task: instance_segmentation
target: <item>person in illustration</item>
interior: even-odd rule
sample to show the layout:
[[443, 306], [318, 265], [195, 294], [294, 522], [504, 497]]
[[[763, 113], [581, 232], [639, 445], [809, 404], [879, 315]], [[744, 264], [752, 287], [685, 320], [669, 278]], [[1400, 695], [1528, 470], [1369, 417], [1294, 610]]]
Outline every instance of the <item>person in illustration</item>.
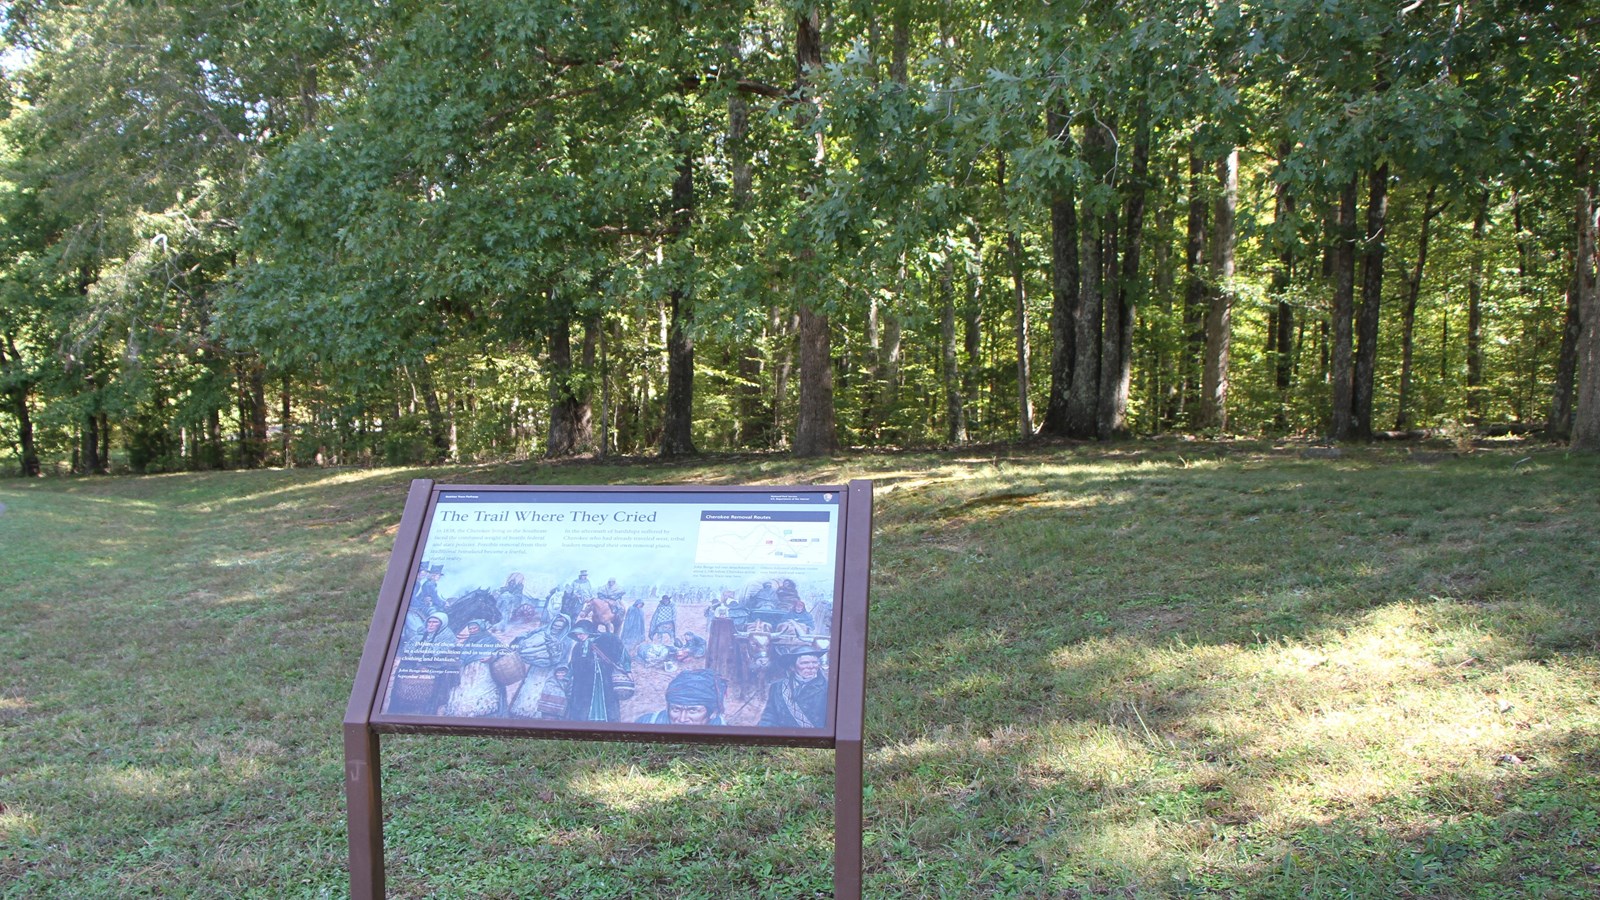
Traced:
[[779, 583], [778, 579], [769, 579], [755, 592], [747, 596], [742, 606], [747, 612], [749, 619], [755, 622], [763, 623], [774, 630], [787, 616], [792, 611], [792, 603], [779, 595]]
[[735, 634], [735, 622], [728, 612], [732, 592], [728, 590], [717, 604], [708, 610], [708, 643], [705, 666], [731, 682], [736, 678], [738, 670], [738, 652]]
[[424, 616], [443, 607], [443, 603], [438, 591], [438, 582], [444, 570], [442, 564], [434, 564], [428, 561], [424, 561], [419, 565], [417, 582], [413, 592], [410, 608]]
[[604, 599], [617, 603], [621, 601], [625, 598], [625, 592], [623, 588], [619, 586], [615, 578], [609, 578], [604, 586], [597, 591], [597, 596]]
[[501, 645], [490, 632], [488, 622], [483, 619], [474, 619], [457, 634], [457, 648], [460, 662], [459, 679], [440, 710], [440, 715], [452, 717], [499, 717], [505, 714], [506, 705], [504, 688], [492, 677], [491, 664]]
[[401, 643], [401, 649], [408, 648], [418, 640], [424, 632], [426, 621], [421, 612], [409, 608], [404, 616]]
[[568, 664], [572, 684], [567, 698], [566, 719], [576, 721], [620, 721], [621, 705], [614, 686], [613, 677], [618, 670], [627, 671], [628, 664], [620, 640], [616, 635], [598, 631], [591, 623], [581, 620], [574, 623], [571, 633], [574, 642]]
[[677, 638], [676, 625], [676, 609], [671, 595], [663, 595], [653, 613], [650, 624], [648, 636], [652, 640], [663, 633], [675, 643]]
[[666, 707], [656, 712], [641, 715], [634, 721], [645, 724], [708, 725], [727, 725], [723, 715], [727, 682], [715, 673], [702, 669], [682, 671], [671, 680], [665, 692]]
[[[445, 646], [454, 640], [448, 629], [448, 615], [442, 611], [434, 612], [423, 618], [414, 611], [407, 613], [407, 637], [403, 639], [402, 646], [404, 650], [410, 650], [425, 644], [440, 646]], [[419, 621], [420, 627], [412, 628], [413, 616]]]
[[578, 619], [588, 621], [595, 625], [597, 630], [615, 634], [621, 629], [623, 615], [620, 601], [613, 601], [598, 595], [588, 601], [579, 612]]
[[594, 589], [588, 578], [587, 570], [580, 570], [579, 575], [568, 584], [564, 590], [562, 598], [562, 613], [570, 619], [575, 620], [581, 617], [580, 612], [588, 602], [595, 597]]
[[635, 600], [624, 615], [621, 636], [624, 647], [630, 649], [636, 648], [646, 637], [644, 614], [644, 599]]
[[764, 727], [807, 728], [825, 727], [827, 723], [828, 679], [822, 672], [820, 651], [807, 647], [787, 655], [788, 670], [784, 677], [769, 686], [767, 701], [758, 725]]
[[502, 629], [509, 627], [519, 608], [530, 599], [524, 594], [525, 576], [519, 572], [512, 572], [507, 577], [504, 585], [496, 591], [496, 600], [499, 613], [498, 627]]
[[[558, 614], [549, 625], [542, 626], [513, 640], [511, 646], [529, 667], [509, 706], [509, 715], [518, 718], [541, 718], [544, 684], [557, 667], [561, 667], [570, 654], [572, 642], [568, 637], [570, 624], [566, 617]], [[562, 703], [564, 711], [565, 695], [563, 690]]]
[[542, 685], [537, 702], [537, 718], [549, 720], [561, 720], [566, 718], [568, 698], [572, 683], [569, 666], [561, 665], [556, 667]]
[[390, 695], [389, 712], [403, 714], [435, 715], [448, 698], [458, 679], [459, 661], [455, 635], [450, 631], [448, 615], [440, 610], [429, 615], [419, 635], [402, 649]]
[[693, 632], [686, 632], [684, 638], [676, 643], [676, 659], [681, 663], [693, 658], [703, 658], [707, 655], [708, 644], [706, 639]]

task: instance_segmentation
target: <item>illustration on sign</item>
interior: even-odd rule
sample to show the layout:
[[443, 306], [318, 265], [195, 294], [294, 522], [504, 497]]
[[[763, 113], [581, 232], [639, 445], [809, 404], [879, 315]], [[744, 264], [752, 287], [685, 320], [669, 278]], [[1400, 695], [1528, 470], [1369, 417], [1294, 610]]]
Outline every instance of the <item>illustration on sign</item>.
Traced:
[[381, 712], [395, 715], [523, 721], [596, 722], [826, 729], [840, 504], [836, 492], [746, 493], [708, 491], [607, 493], [455, 490], [438, 494], [389, 671]]

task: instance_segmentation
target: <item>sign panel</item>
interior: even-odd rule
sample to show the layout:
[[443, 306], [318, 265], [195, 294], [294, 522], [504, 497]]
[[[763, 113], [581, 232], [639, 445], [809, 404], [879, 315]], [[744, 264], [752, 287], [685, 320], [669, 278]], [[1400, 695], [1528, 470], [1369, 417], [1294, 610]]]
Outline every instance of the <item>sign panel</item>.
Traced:
[[432, 496], [401, 616], [386, 655], [374, 724], [578, 731], [638, 727], [655, 738], [683, 732], [833, 734], [837, 689], [834, 681], [843, 535], [840, 489], [540, 489], [491, 487], [437, 487]]

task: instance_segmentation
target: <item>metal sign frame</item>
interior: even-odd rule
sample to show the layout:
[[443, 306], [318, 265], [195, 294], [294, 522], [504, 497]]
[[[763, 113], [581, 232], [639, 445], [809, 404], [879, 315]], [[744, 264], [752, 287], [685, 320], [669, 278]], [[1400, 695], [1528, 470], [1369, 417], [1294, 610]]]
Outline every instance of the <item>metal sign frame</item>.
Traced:
[[[858, 900], [861, 891], [863, 721], [872, 519], [872, 482], [858, 479], [844, 486], [681, 486], [659, 487], [593, 486], [443, 485], [422, 478], [412, 482], [343, 720], [351, 898], [360, 900], [385, 896], [380, 737], [382, 733], [473, 735], [552, 739], [785, 746], [831, 748], [835, 756], [835, 817], [834, 896], [843, 900]], [[441, 492], [469, 492], [485, 495], [549, 492], [583, 495], [598, 500], [624, 495], [665, 498], [688, 493], [752, 497], [790, 492], [837, 492], [839, 510], [834, 575], [834, 619], [831, 630], [828, 719], [824, 729], [595, 722], [542, 722], [407, 715], [381, 711], [402, 630], [411, 589]]]

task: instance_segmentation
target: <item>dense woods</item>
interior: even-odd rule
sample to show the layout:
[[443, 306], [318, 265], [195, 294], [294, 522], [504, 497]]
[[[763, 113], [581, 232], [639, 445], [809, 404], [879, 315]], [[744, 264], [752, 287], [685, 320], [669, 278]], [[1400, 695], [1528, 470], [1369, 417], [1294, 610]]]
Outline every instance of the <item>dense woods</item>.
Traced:
[[912, 446], [1052, 436], [1092, 440], [1162, 432], [1305, 435], [1360, 441], [1391, 431], [1504, 427], [1600, 450], [1600, 290], [1596, 284], [1600, 2], [1301, 0], [742, 3], [435, 2], [18, 0], [7, 5], [0, 157], [0, 440], [12, 471], [205, 468], [775, 448], [813, 456], [844, 446]]

